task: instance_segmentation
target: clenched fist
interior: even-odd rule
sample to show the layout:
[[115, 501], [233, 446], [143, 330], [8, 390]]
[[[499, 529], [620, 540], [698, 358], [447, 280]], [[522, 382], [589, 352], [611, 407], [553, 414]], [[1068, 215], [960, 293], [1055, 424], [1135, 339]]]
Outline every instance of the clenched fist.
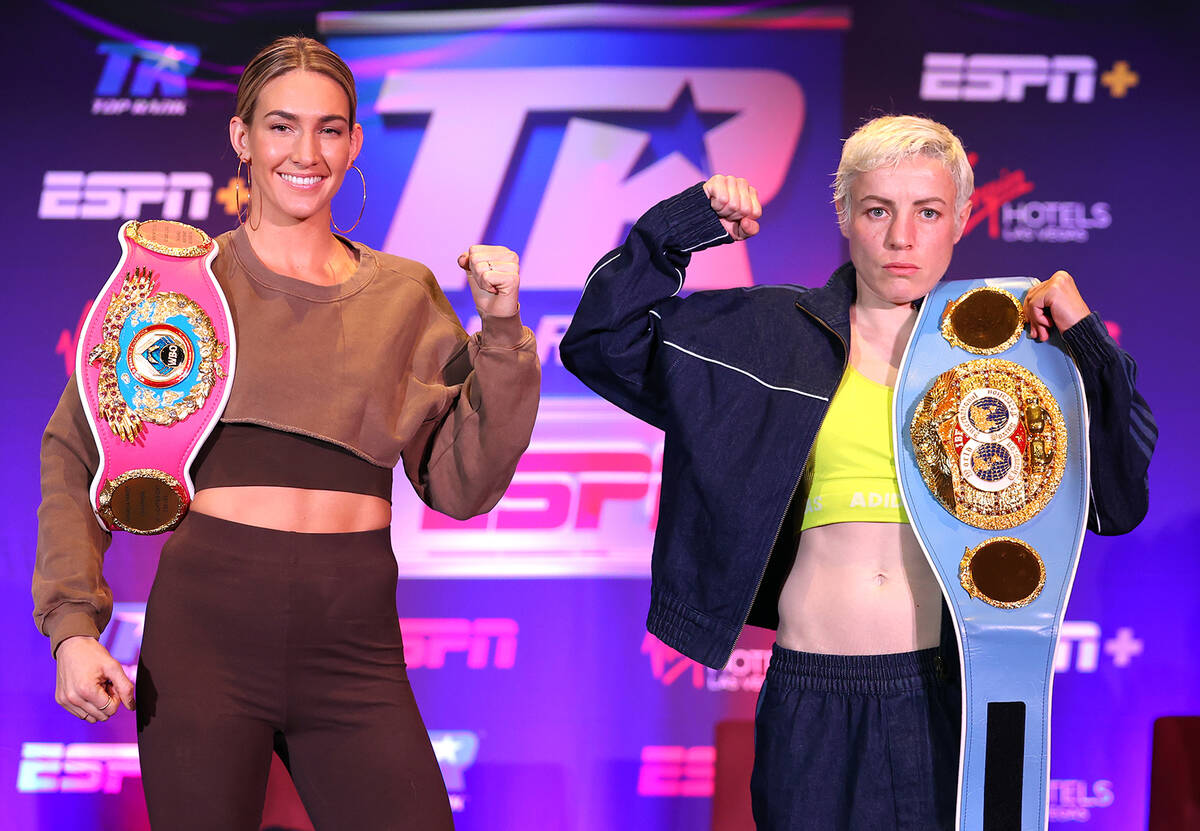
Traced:
[[711, 177], [703, 186], [712, 208], [731, 237], [736, 240], [743, 240], [757, 233], [759, 229], [758, 220], [762, 213], [756, 190], [745, 179], [719, 174]]
[[458, 266], [468, 272], [468, 280], [477, 309], [481, 316], [510, 317], [518, 313], [519, 266], [517, 253], [505, 247], [475, 244], [458, 257]]

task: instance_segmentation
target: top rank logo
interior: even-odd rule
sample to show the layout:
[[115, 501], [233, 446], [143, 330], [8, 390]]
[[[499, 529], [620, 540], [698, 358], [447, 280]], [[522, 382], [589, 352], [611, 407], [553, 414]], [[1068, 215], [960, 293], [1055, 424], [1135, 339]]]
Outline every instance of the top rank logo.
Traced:
[[[413, 162], [382, 248], [427, 263], [453, 262], [464, 240], [484, 237], [513, 165], [525, 151], [522, 136], [531, 119], [562, 119], [564, 125], [521, 257], [523, 290], [579, 289], [580, 270], [561, 267], [581, 253], [609, 250], [646, 207], [709, 176], [714, 170], [734, 170], [756, 184], [760, 201], [766, 205], [782, 189], [805, 121], [804, 93], [795, 79], [777, 70], [740, 68], [607, 66], [417, 70], [404, 65], [386, 71], [374, 108], [385, 120], [428, 117], [420, 149]], [[689, 290], [754, 285], [745, 246], [718, 246], [693, 262], [688, 272]], [[454, 171], [455, 181], [470, 183], [472, 199], [445, 199], [446, 171]], [[487, 124], [488, 141], [480, 143], [471, 139], [481, 120]], [[443, 289], [455, 291], [466, 288], [460, 273], [457, 281], [442, 281]], [[374, 61], [358, 69], [378, 71], [381, 63]], [[662, 124], [691, 125], [672, 132]]]
[[92, 110], [93, 115], [185, 115], [187, 108], [187, 79], [199, 62], [199, 48], [185, 44], [168, 44], [149, 41], [135, 43], [103, 42], [97, 48], [97, 52], [105, 57], [105, 63], [96, 87]]

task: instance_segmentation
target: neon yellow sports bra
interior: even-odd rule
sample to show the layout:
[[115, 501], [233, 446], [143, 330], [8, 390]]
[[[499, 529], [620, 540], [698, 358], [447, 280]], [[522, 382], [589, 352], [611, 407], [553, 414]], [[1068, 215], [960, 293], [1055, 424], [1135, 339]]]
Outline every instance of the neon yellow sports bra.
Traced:
[[901, 504], [891, 442], [892, 388], [865, 377], [849, 365], [830, 403], [828, 414], [815, 440], [804, 477], [806, 500], [799, 531], [816, 526], [855, 521], [908, 523], [909, 519]]

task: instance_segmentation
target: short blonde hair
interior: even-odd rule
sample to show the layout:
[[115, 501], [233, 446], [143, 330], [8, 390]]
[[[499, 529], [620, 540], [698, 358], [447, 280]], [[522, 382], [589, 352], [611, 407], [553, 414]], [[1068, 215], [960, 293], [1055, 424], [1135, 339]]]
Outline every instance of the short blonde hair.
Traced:
[[961, 141], [945, 125], [923, 117], [903, 115], [877, 117], [860, 126], [844, 143], [841, 159], [835, 175], [833, 201], [843, 235], [847, 235], [851, 212], [851, 186], [859, 174], [887, 166], [893, 166], [918, 155], [938, 160], [946, 167], [956, 188], [955, 222], [970, 199], [974, 188], [974, 175]]

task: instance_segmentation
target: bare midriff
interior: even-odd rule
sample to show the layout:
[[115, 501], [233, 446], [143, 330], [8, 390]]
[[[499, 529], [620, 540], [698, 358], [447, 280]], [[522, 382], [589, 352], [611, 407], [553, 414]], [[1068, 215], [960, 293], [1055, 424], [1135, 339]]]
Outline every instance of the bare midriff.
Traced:
[[391, 519], [391, 507], [387, 500], [376, 496], [338, 491], [317, 490], [272, 486], [235, 486], [203, 489], [197, 493], [190, 506], [190, 510], [229, 521], [270, 529], [306, 533], [339, 533], [365, 531], [388, 527]]
[[941, 590], [908, 523], [846, 522], [808, 528], [800, 535], [795, 562], [780, 594], [777, 642], [786, 649], [825, 654], [864, 655], [906, 652], [938, 646], [940, 636]]

